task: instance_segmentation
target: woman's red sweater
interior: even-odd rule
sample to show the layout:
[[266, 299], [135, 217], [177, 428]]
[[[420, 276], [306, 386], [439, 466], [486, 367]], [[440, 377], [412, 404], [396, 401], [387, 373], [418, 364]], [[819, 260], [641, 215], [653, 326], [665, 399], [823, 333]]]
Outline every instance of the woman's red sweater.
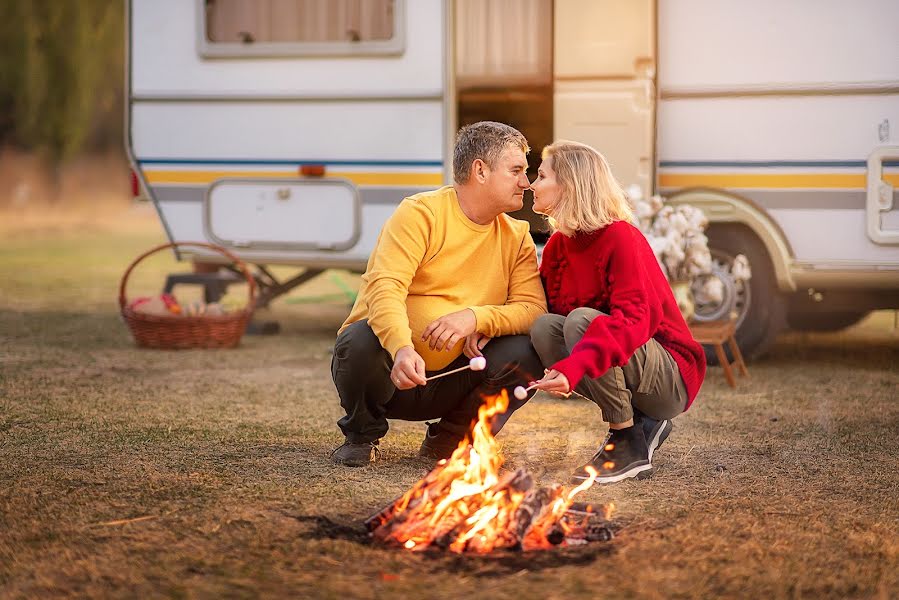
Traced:
[[678, 307], [670, 286], [642, 232], [626, 221], [617, 221], [593, 233], [578, 233], [570, 238], [558, 232], [552, 235], [544, 248], [540, 270], [546, 292], [549, 312], [566, 316], [577, 307], [589, 307], [605, 313], [592, 321], [581, 340], [573, 348], [570, 356], [551, 366], [567, 377], [573, 390], [584, 376], [595, 378], [601, 376], [611, 367], [625, 365], [638, 348], [653, 338], [670, 353], [678, 366], [689, 397], [688, 408], [700, 389], [706, 370], [705, 354], [700, 344], [694, 340]]

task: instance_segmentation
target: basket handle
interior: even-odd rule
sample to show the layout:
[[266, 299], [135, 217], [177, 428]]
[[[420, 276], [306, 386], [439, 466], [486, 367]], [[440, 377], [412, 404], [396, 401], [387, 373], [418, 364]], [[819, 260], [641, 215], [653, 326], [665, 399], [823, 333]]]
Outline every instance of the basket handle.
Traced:
[[125, 293], [127, 281], [134, 268], [143, 260], [149, 256], [165, 249], [186, 246], [199, 247], [213, 250], [227, 257], [239, 270], [244, 276], [248, 284], [249, 299], [245, 311], [252, 313], [255, 307], [257, 285], [245, 263], [233, 254], [219, 246], [202, 242], [174, 242], [161, 245], [151, 249], [134, 259], [125, 272], [120, 283], [119, 300], [120, 309], [124, 310], [126, 304]]

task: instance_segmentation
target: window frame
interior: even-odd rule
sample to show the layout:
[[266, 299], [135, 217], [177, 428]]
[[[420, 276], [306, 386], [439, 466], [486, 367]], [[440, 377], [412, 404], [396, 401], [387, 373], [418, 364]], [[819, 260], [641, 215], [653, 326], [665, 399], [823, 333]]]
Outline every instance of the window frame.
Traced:
[[234, 42], [212, 42], [207, 37], [207, 30], [205, 0], [195, 0], [196, 13], [198, 54], [204, 58], [278, 58], [293, 57], [368, 56], [398, 55], [404, 53], [406, 38], [406, 0], [394, 0], [394, 18], [393, 37], [387, 40], [366, 41], [302, 42], [255, 42], [250, 44]]

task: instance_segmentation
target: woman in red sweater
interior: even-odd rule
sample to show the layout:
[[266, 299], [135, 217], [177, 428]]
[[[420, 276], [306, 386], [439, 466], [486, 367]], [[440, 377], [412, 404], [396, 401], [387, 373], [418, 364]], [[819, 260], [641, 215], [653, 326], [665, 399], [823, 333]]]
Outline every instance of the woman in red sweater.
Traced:
[[627, 200], [603, 156], [589, 145], [560, 140], [544, 148], [542, 163], [533, 186], [535, 212], [546, 215], [555, 231], [544, 248], [540, 270], [550, 311], [532, 326], [531, 341], [548, 371], [535, 388], [563, 395], [575, 391], [597, 403], [611, 430], [592, 459], [573, 474], [572, 482], [580, 482], [589, 477], [586, 468], [591, 465], [599, 474], [596, 481], [608, 484], [632, 477], [645, 477], [651, 473], [653, 453], [671, 432], [671, 419], [689, 408], [702, 383], [706, 367], [703, 349], [692, 337], [673, 296], [670, 286], [643, 233], [631, 224], [632, 212]]

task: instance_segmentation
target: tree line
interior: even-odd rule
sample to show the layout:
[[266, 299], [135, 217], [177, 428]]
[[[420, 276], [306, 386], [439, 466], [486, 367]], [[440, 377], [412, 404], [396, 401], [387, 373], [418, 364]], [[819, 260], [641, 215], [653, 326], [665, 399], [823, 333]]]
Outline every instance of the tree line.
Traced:
[[124, 99], [124, 0], [0, 0], [0, 144], [43, 153], [55, 164], [84, 151], [101, 151], [122, 147]]

